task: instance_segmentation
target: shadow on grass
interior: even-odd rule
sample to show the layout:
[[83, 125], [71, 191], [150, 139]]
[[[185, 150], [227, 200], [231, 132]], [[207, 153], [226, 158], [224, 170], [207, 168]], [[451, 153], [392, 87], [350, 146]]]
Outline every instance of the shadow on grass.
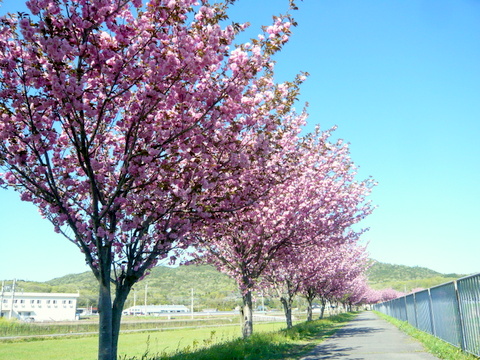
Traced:
[[238, 339], [223, 342], [212, 345], [207, 348], [195, 349], [195, 346], [189, 347], [185, 349], [179, 350], [174, 354], [167, 355], [163, 354], [152, 355], [146, 354], [139, 358], [133, 358], [129, 360], [241, 360], [284, 359], [295, 359], [311, 351], [313, 347], [319, 343], [325, 338], [334, 334], [339, 327], [352, 320], [358, 313], [346, 313], [324, 319], [301, 323], [294, 326], [290, 329], [286, 329], [275, 332], [253, 334], [249, 339]]

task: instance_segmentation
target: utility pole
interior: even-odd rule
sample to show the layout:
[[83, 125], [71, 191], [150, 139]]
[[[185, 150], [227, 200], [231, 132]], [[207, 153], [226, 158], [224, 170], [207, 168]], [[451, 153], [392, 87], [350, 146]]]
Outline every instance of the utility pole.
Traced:
[[15, 293], [16, 283], [16, 279], [14, 279], [13, 282], [11, 298], [11, 309], [9, 315], [9, 319], [11, 319], [13, 314], [14, 306]]
[[137, 316], [136, 304], [137, 296], [137, 292], [135, 288], [133, 290], [134, 295], [133, 306], [133, 315], [136, 316]]
[[146, 317], [147, 313], [147, 295], [148, 287], [148, 283], [145, 283], [145, 305], [144, 314]]
[[194, 297], [193, 299], [194, 290], [195, 289], [191, 288], [191, 317], [192, 321], [194, 317], [193, 311], [194, 312], [193, 306], [194, 304]]

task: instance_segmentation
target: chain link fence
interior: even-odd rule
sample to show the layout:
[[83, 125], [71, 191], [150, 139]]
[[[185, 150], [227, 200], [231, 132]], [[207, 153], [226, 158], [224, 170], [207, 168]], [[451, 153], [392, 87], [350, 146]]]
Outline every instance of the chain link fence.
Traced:
[[476, 274], [451, 282], [414, 293], [392, 300], [374, 305], [373, 309], [395, 318], [407, 322], [418, 329], [435, 336], [476, 356], [480, 356], [480, 274]]

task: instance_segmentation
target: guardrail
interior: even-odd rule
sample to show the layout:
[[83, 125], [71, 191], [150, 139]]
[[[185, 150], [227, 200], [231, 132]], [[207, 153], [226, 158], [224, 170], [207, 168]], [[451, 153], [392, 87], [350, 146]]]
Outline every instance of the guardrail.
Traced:
[[373, 309], [400, 320], [405, 321], [420, 330], [435, 336], [469, 353], [480, 356], [480, 273], [437, 286], [382, 303], [374, 304]]

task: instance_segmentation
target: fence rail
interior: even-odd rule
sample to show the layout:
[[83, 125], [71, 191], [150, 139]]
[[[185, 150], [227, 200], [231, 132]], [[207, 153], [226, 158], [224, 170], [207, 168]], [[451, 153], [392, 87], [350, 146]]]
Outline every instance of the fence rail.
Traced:
[[411, 294], [392, 300], [374, 305], [373, 309], [400, 320], [406, 321], [411, 325], [425, 332], [433, 335], [476, 356], [480, 356], [480, 273]]

